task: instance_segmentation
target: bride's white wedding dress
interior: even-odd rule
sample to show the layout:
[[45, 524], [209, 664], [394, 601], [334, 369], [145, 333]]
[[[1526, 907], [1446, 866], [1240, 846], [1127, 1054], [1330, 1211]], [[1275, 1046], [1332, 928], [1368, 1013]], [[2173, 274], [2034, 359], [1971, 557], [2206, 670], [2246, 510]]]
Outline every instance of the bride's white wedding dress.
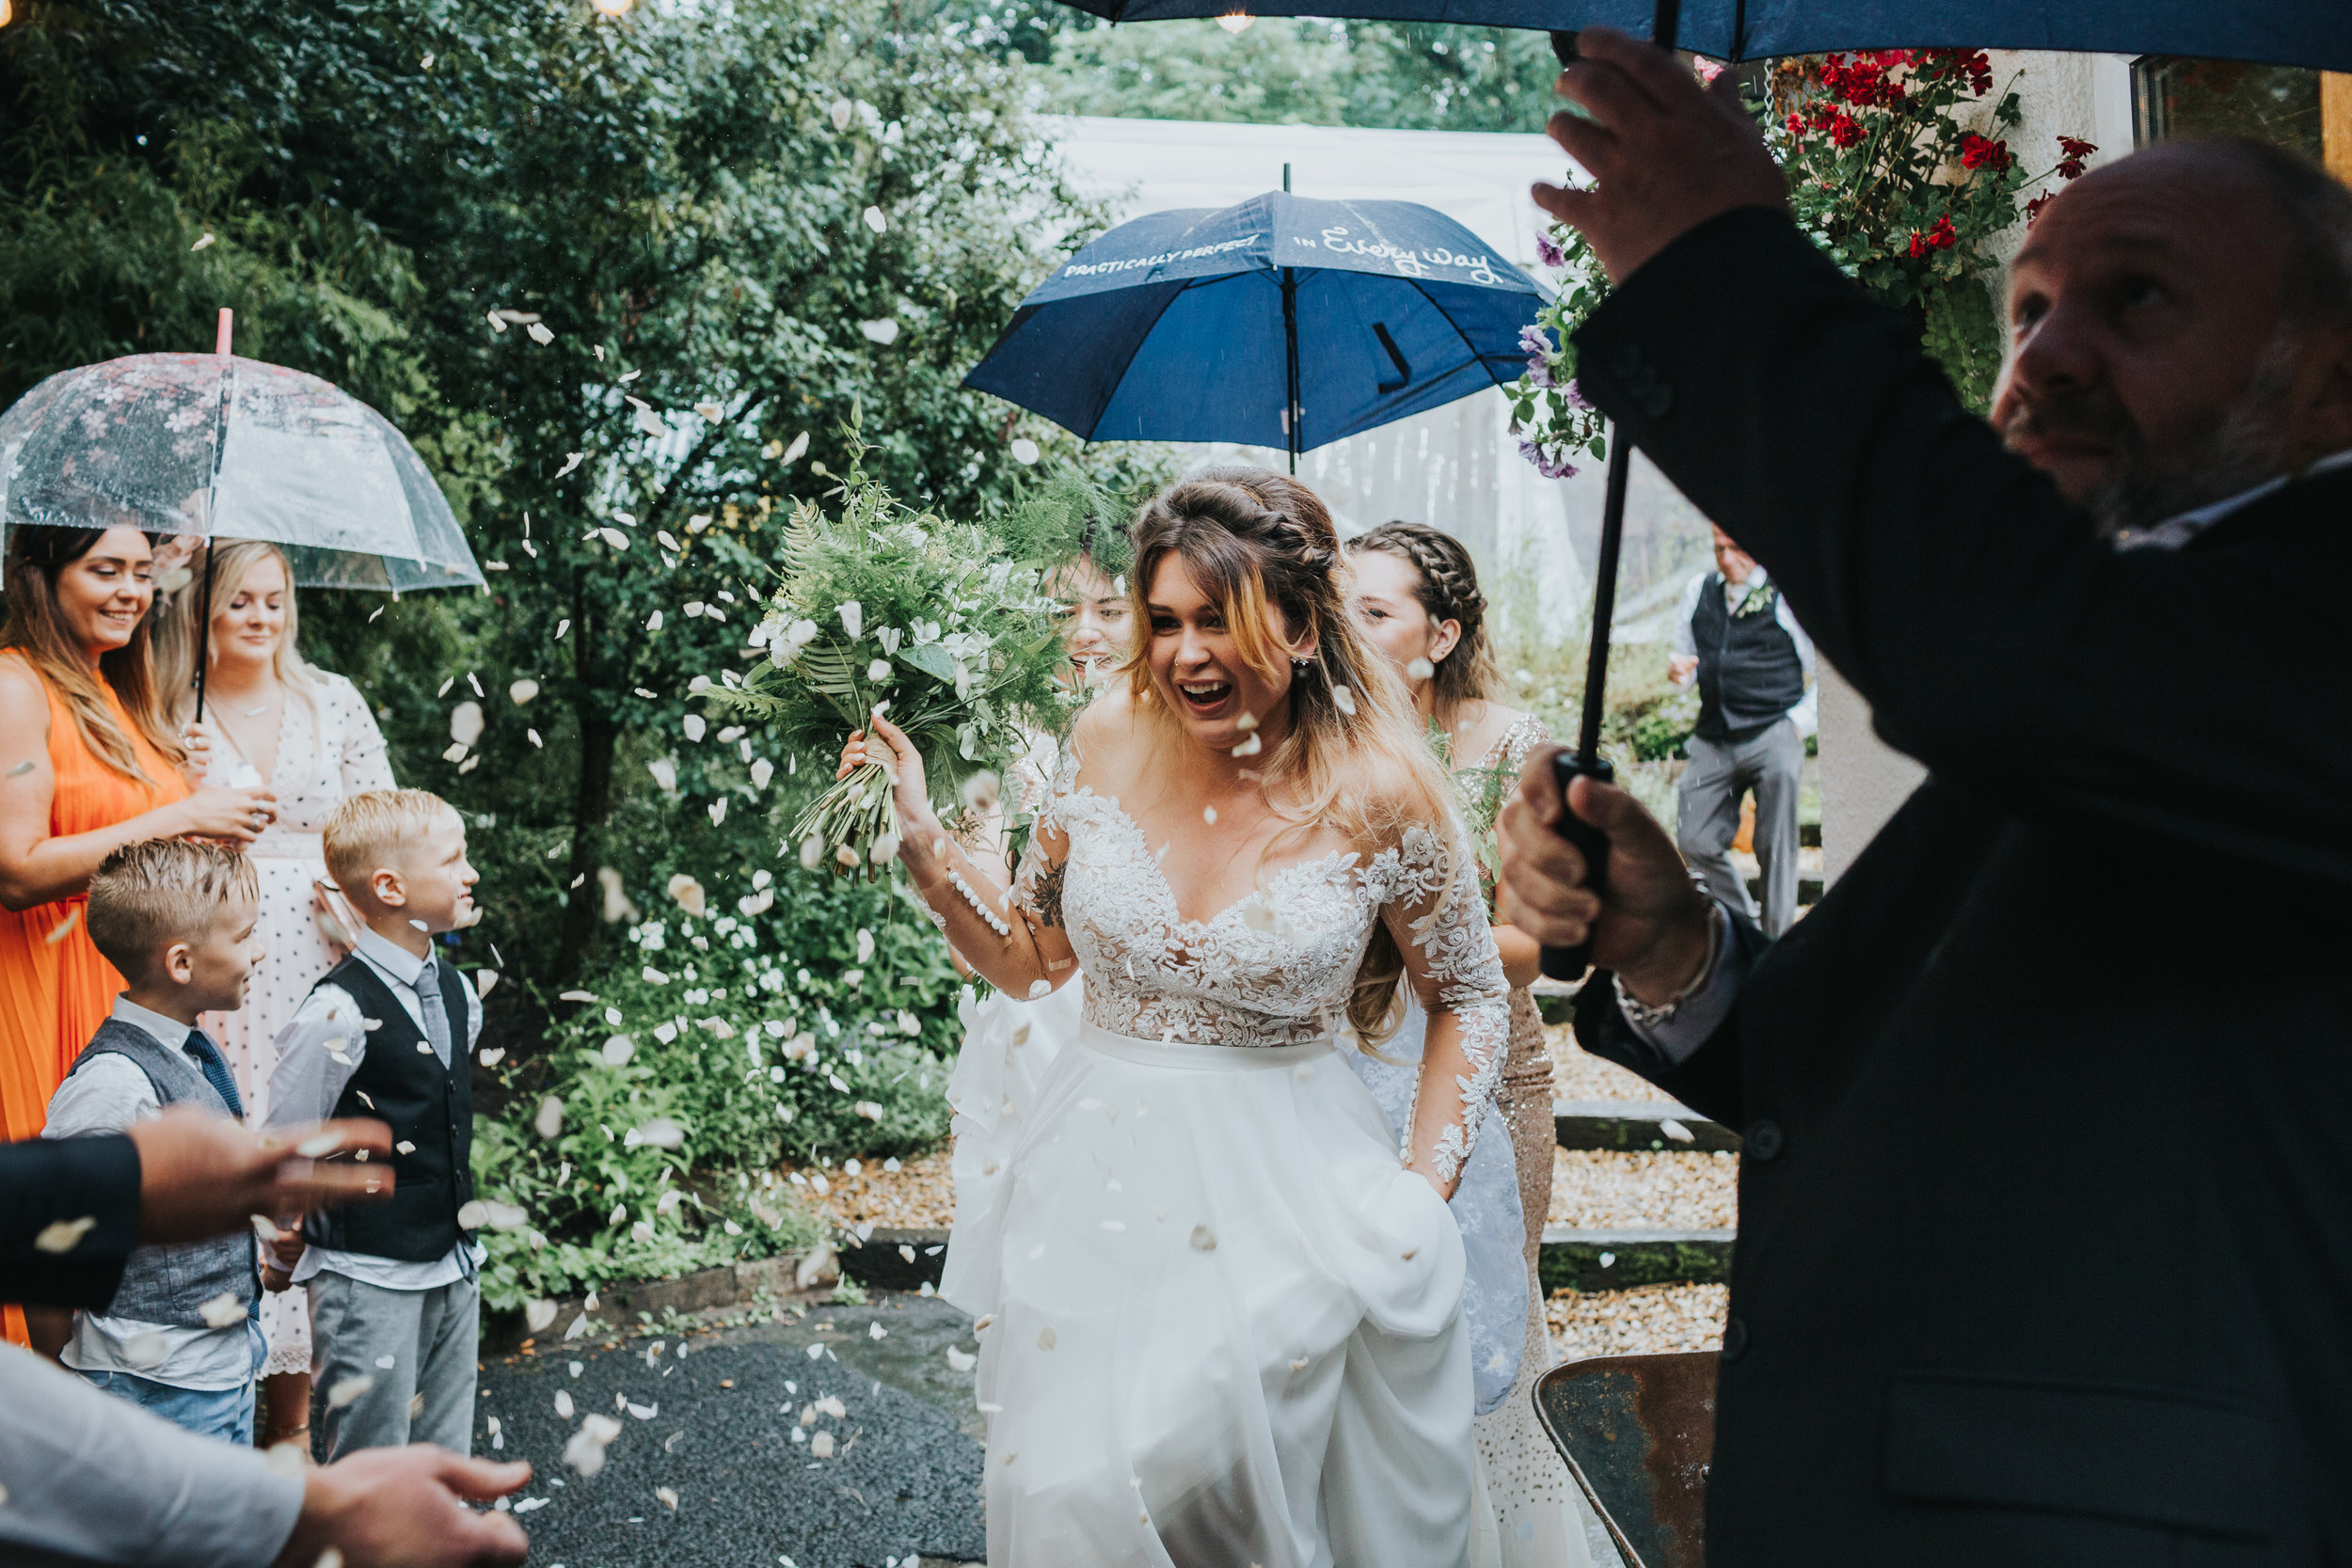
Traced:
[[1204, 922], [1184, 922], [1142, 832], [1113, 800], [1073, 787], [1066, 766], [1042, 822], [1068, 836], [1063, 863], [1025, 864], [1018, 895], [1040, 918], [1065, 926], [1084, 976], [1084, 1020], [1020, 1104], [1017, 1073], [989, 1075], [999, 1102], [960, 1120], [958, 1214], [941, 1293], [982, 1321], [977, 1395], [989, 1421], [985, 1486], [991, 1562], [1004, 1568], [1144, 1564], [1208, 1568], [1311, 1568], [1377, 1563], [1447, 1568], [1467, 1562], [1474, 1507], [1470, 1344], [1462, 1321], [1463, 1244], [1446, 1203], [1401, 1158], [1379, 1105], [1333, 1051], [1352, 982], [1376, 919], [1389, 917], [1423, 1005], [1459, 1018], [1474, 1077], [1424, 1085], [1461, 1118], [1438, 1142], [1440, 1168], [1458, 1168], [1500, 1070], [1508, 1027], [1503, 979], [1469, 860], [1420, 828], [1370, 858], [1341, 852], [1271, 870], [1252, 895]]

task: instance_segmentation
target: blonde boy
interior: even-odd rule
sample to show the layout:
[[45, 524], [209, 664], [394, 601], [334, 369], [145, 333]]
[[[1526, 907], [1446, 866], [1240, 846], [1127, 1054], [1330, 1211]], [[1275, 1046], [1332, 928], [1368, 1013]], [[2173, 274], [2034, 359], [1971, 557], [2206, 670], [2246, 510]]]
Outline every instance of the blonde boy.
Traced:
[[329, 1115], [378, 1117], [391, 1124], [396, 1181], [391, 1202], [311, 1215], [291, 1275], [310, 1291], [314, 1346], [314, 1385], [327, 1395], [321, 1417], [328, 1462], [359, 1449], [425, 1442], [469, 1453], [475, 1393], [479, 1251], [462, 1212], [471, 1200], [469, 1056], [482, 1022], [475, 991], [436, 951], [435, 938], [471, 923], [475, 871], [468, 862], [463, 822], [452, 806], [425, 791], [399, 790], [357, 794], [336, 810], [325, 826], [324, 853], [329, 874], [358, 919], [353, 952], [319, 983], [277, 1040], [279, 1059], [271, 1080], [271, 1125], [307, 1123]]
[[[196, 1024], [201, 1012], [240, 1008], [255, 961], [259, 884], [244, 855], [192, 839], [158, 839], [126, 845], [108, 855], [91, 878], [86, 918], [91, 941], [129, 983], [49, 1102], [46, 1138], [117, 1133], [180, 1102], [241, 1120], [244, 1112], [235, 1079], [217, 1046]], [[250, 1444], [255, 1412], [255, 1377], [265, 1357], [253, 1235], [244, 1231], [199, 1243], [137, 1247], [103, 1313], [34, 1313], [36, 1340], [89, 1381], [194, 1433]]]

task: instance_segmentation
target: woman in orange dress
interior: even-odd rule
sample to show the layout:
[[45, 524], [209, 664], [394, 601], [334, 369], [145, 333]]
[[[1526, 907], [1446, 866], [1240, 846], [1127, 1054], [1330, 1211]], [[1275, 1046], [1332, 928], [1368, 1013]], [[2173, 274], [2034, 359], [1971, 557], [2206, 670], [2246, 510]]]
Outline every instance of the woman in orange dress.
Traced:
[[[250, 844], [275, 814], [274, 798], [263, 789], [189, 788], [181, 772], [188, 754], [170, 726], [151, 675], [147, 615], [154, 595], [152, 551], [148, 537], [135, 528], [74, 529], [20, 525], [11, 530], [4, 566], [8, 618], [0, 632], [0, 1135], [15, 1141], [40, 1133], [50, 1096], [105, 1016], [124, 981], [89, 941], [82, 920], [90, 874], [113, 848], [147, 838], [187, 835]], [[6, 1338], [25, 1343], [24, 1319], [7, 1308]]]

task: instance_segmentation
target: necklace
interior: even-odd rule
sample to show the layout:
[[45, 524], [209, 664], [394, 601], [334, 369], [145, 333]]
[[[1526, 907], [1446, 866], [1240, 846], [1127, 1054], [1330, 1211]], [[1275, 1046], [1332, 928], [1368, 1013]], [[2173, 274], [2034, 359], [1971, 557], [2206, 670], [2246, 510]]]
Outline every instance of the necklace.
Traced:
[[269, 710], [269, 705], [265, 703], [258, 706], [243, 709], [243, 713], [247, 717], [259, 717], [263, 715]]

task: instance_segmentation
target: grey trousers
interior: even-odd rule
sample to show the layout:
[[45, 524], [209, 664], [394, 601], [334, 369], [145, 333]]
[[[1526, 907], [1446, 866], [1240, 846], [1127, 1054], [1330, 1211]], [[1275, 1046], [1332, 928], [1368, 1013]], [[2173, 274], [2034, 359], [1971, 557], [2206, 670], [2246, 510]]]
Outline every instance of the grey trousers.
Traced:
[[[360, 1449], [430, 1442], [461, 1455], [469, 1454], [474, 1417], [480, 1296], [478, 1282], [469, 1277], [423, 1291], [392, 1291], [324, 1271], [309, 1280], [314, 1348], [313, 1368], [319, 1423], [328, 1464]], [[338, 1408], [334, 1391], [357, 1379], [370, 1380], [364, 1390]]]
[[1759, 924], [1768, 938], [1782, 935], [1795, 919], [1798, 885], [1798, 796], [1804, 744], [1794, 721], [1786, 719], [1743, 740], [1718, 742], [1692, 736], [1686, 744], [1689, 761], [1679, 782], [1677, 840], [1684, 857], [1718, 899], [1756, 919], [1759, 912], [1728, 855], [1740, 825], [1741, 797], [1753, 788], [1757, 807], [1754, 842], [1762, 873], [1765, 897]]

